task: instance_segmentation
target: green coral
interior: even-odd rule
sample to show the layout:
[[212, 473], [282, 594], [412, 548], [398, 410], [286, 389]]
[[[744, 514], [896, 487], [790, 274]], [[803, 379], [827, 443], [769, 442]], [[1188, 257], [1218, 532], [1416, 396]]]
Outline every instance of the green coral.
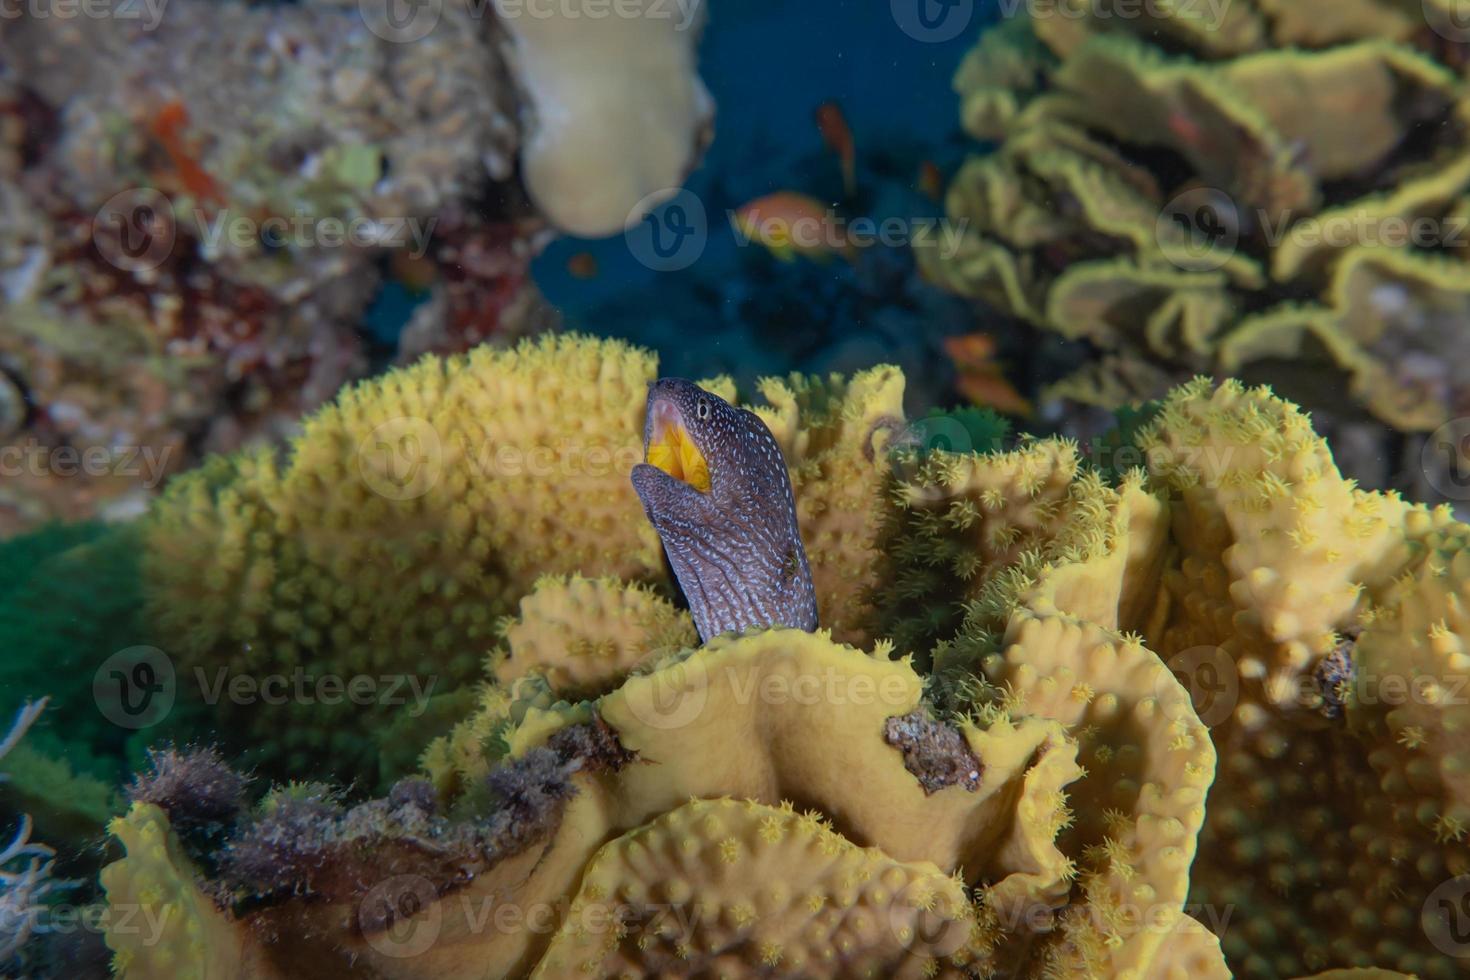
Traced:
[[1194, 373], [1242, 375], [1269, 380], [1311, 407], [1339, 411], [1345, 386], [1361, 409], [1402, 431], [1427, 431], [1470, 408], [1470, 386], [1455, 366], [1470, 358], [1464, 217], [1470, 194], [1470, 87], [1452, 55], [1399, 4], [1369, 0], [1327, 5], [1252, 0], [1220, 6], [1218, 23], [1204, 4], [1154, 4], [1142, 16], [1110, 16], [1104, 6], [1065, 0], [987, 34], [955, 76], [965, 127], [977, 137], [1001, 141], [995, 153], [967, 161], [947, 192], [948, 218], [967, 229], [957, 252], [919, 249], [921, 266], [940, 285], [991, 304], [1038, 328], [1089, 342], [1105, 354], [1053, 388], [1053, 394], [1108, 407], [1159, 396]]

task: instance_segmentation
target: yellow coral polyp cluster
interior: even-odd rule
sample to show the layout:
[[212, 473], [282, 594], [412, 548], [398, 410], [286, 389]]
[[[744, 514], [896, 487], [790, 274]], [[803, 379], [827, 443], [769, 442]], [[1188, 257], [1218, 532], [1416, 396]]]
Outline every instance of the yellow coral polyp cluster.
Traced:
[[[617, 342], [556, 334], [503, 351], [486, 348], [443, 360], [431, 358], [353, 388], [308, 420], [286, 455], [260, 450], [215, 460], [173, 482], [145, 523], [144, 586], [155, 641], [188, 672], [234, 675], [410, 675], [436, 695], [472, 679], [500, 621], [542, 576], [580, 574], [665, 584], [661, 547], [630, 485], [629, 470], [642, 459], [643, 406], [657, 367], [653, 355]], [[786, 442], [821, 607], [842, 620], [876, 578], [867, 525], [881, 499], [887, 459], [872, 452], [870, 427], [880, 418], [901, 425], [902, 375], [885, 368], [851, 380], [767, 382], [774, 406], [760, 409]], [[274, 708], [257, 703], [227, 719], [277, 773], [301, 776], [330, 757], [334, 772], [378, 781], [375, 739], [384, 719], [346, 707], [336, 710], [316, 700]], [[698, 478], [687, 436], [678, 449], [682, 473]], [[733, 385], [717, 379], [711, 389], [734, 399]]]
[[876, 848], [858, 848], [818, 817], [799, 813], [790, 805], [772, 807], [749, 801], [692, 801], [604, 846], [591, 860], [562, 927], [532, 977], [689, 975], [838, 977], [872, 975], [907, 977], [965, 976], [954, 956], [968, 946], [973, 911], [963, 885], [931, 864], [895, 861]]
[[[359, 970], [385, 978], [680, 974], [1276, 978], [1375, 965], [1432, 980], [1450, 980], [1457, 967], [1423, 911], [1442, 885], [1470, 872], [1470, 718], [1454, 687], [1470, 668], [1470, 529], [1448, 513], [1361, 490], [1342, 478], [1303, 414], [1265, 389], [1197, 381], [1175, 390], [1136, 438], [1146, 468], [1105, 477], [1064, 440], [1027, 440], [1010, 453], [889, 454], [903, 377], [884, 368], [848, 380], [767, 382], [763, 416], [788, 456], [832, 631], [873, 639], [847, 646], [827, 631], [762, 630], [696, 647], [689, 616], [647, 583], [553, 571], [518, 551], [502, 565], [497, 603], [520, 599], [518, 616], [484, 626], [500, 636], [472, 711], [421, 757], [447, 811], [459, 820], [515, 819], [487, 793], [486, 775], [593, 732], [616, 751], [564, 761], [573, 793], [541, 833], [470, 878], [453, 882], [405, 925], [433, 925], [435, 940], [409, 958], [388, 934], [364, 933], [341, 903], [293, 900], [236, 918], [198, 903], [204, 892], [158, 811], [140, 807], [113, 828], [129, 852], [103, 876], [113, 904], [145, 891], [184, 913], [167, 942], [144, 951], [123, 934], [109, 937], [122, 965], [145, 977], [156, 955], [182, 963], [306, 957], [327, 975]], [[209, 563], [183, 549], [190, 520], [199, 546], [288, 555], [298, 571], [327, 556], [271, 460], [224, 460], [177, 492], [198, 506], [154, 518], [210, 589]], [[323, 608], [322, 635], [368, 611], [282, 575], [273, 587], [285, 611]], [[346, 441], [338, 422], [308, 430], [287, 473], [340, 457]], [[589, 370], [586, 342], [558, 341], [528, 355], [548, 378]], [[484, 929], [485, 903], [552, 910], [542, 929]], [[423, 367], [380, 383], [411, 403], [443, 367]], [[244, 606], [243, 630], [278, 629], [264, 604]], [[257, 949], [257, 915], [268, 915], [274, 943]], [[242, 534], [226, 516], [246, 512], [260, 520]], [[636, 411], [617, 430], [636, 440]], [[436, 498], [423, 520], [456, 506]]]

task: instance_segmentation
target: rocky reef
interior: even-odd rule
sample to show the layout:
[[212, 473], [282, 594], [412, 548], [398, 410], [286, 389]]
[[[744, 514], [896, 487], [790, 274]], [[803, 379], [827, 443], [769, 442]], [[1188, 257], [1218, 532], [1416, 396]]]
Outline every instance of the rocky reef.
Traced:
[[946, 194], [949, 219], [965, 231], [963, 247], [953, 255], [919, 254], [930, 279], [1036, 328], [1090, 344], [1097, 357], [1053, 388], [1053, 395], [1110, 408], [1159, 395], [1197, 372], [1268, 382], [1342, 430], [1370, 418], [1403, 433], [1425, 433], [1470, 411], [1470, 387], [1460, 366], [1470, 352], [1470, 277], [1467, 273], [1467, 95], [1465, 34], [1438, 0], [1417, 6], [1371, 0], [1350, 5], [1243, 1], [1220, 5], [1128, 5], [1064, 0], [1026, 5], [1023, 14], [986, 33], [955, 76], [965, 130], [997, 148], [964, 164]]
[[[708, 139], [711, 104], [693, 66], [699, 24], [652, 14], [621, 18], [618, 45], [589, 44], [586, 15], [572, 4], [553, 17], [452, 0], [401, 23], [388, 2], [271, 4], [182, 0], [110, 17], [81, 17], [61, 0], [9, 15], [0, 34], [0, 370], [1, 535], [49, 521], [137, 516], [163, 481], [211, 453], [280, 442], [313, 410], [383, 357], [363, 331], [374, 297], [390, 282], [418, 294], [409, 325], [389, 346], [402, 359], [513, 340], [557, 321], [529, 278], [529, 261], [557, 230], [610, 235], [677, 187]], [[608, 104], [640, 107], [637, 122], [607, 111]]]
[[[609, 342], [556, 336], [508, 350], [425, 361], [349, 391], [306, 423], [287, 464], [263, 453], [235, 456], [178, 483], [148, 519], [148, 607], [171, 657], [251, 675], [302, 665], [341, 676], [391, 672], [442, 678], [433, 727], [377, 706], [357, 716], [323, 706], [255, 707], [247, 738], [281, 744], [258, 802], [213, 758], [159, 757], [112, 832], [127, 852], [101, 878], [113, 906], [144, 907], [164, 928], [149, 940], [123, 929], [108, 934], [120, 975], [455, 977], [678, 974], [1226, 977], [1456, 975], [1449, 892], [1468, 879], [1465, 708], [1456, 691], [1469, 665], [1470, 529], [1449, 514], [1353, 486], [1302, 413], [1263, 388], [1190, 381], [1097, 459], [1062, 438], [973, 445], [902, 417], [903, 374], [879, 367], [850, 378], [768, 380], [756, 404], [790, 463], [824, 631], [762, 630], [696, 647], [617, 455], [638, 450], [643, 383], [658, 370], [650, 355]], [[374, 774], [335, 734], [355, 724], [408, 765], [359, 803], [327, 785], [284, 781], [299, 760]]]

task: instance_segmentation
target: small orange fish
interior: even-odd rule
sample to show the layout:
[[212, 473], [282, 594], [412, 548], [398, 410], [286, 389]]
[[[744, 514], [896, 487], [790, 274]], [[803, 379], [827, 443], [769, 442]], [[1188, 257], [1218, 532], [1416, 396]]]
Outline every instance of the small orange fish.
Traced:
[[161, 108], [149, 126], [150, 133], [165, 150], [184, 190], [200, 201], [212, 201], [223, 205], [224, 200], [217, 184], [199, 164], [195, 152], [187, 146], [183, 132], [188, 123], [187, 110], [180, 100], [174, 99]]
[[575, 278], [582, 280], [588, 280], [596, 277], [600, 271], [595, 257], [589, 252], [582, 251], [573, 255], [567, 260], [566, 267], [569, 273]]
[[991, 408], [1005, 414], [1029, 417], [1033, 412], [1032, 404], [1007, 381], [995, 360], [996, 344], [993, 337], [983, 331], [965, 335], [946, 337], [943, 342], [945, 353], [955, 365], [958, 375], [956, 387], [962, 395], [978, 406]]
[[937, 165], [931, 160], [926, 159], [920, 164], [916, 184], [919, 191], [934, 201], [942, 201], [944, 192], [944, 185], [943, 176]]
[[399, 248], [390, 253], [389, 262], [391, 277], [411, 292], [419, 294], [430, 289], [439, 280], [439, 272], [433, 261], [425, 256], [416, 254], [409, 249]]
[[840, 107], [835, 102], [827, 101], [818, 106], [814, 114], [817, 127], [825, 143], [838, 157], [841, 164], [845, 194], [848, 198], [854, 195], [856, 187], [855, 150], [851, 130]]
[[852, 260], [854, 250], [840, 219], [829, 206], [811, 197], [790, 191], [783, 191], [761, 197], [742, 206], [733, 214], [733, 222], [740, 237], [763, 246], [781, 262], [794, 262], [799, 255], [825, 262], [834, 253]]

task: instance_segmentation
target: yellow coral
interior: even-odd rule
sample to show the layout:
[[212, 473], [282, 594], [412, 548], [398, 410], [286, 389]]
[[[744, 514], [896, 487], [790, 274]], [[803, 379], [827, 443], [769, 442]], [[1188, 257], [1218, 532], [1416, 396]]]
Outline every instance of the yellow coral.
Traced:
[[[655, 371], [652, 355], [611, 342], [556, 336], [505, 351], [484, 348], [442, 362], [431, 359], [344, 392], [334, 404], [307, 420], [284, 464], [265, 450], [214, 463], [175, 482], [148, 520], [144, 568], [148, 609], [166, 648], [184, 670], [262, 676], [299, 670], [309, 676], [399, 673], [445, 685], [470, 677], [499, 617], [543, 574], [577, 571], [637, 578], [658, 573], [661, 555], [626, 476], [641, 455], [640, 424], [644, 390]], [[241, 711], [237, 722], [285, 757], [275, 762], [289, 772], [304, 772], [329, 753], [339, 773], [372, 766], [362, 726], [373, 724], [372, 713], [334, 710], [314, 700], [273, 711]]]
[[[1343, 384], [1365, 408], [1398, 429], [1427, 432], [1457, 414], [1467, 395], [1464, 379], [1447, 365], [1468, 357], [1462, 328], [1470, 283], [1455, 255], [1463, 228], [1470, 88], [1439, 42], [1455, 22], [1441, 0], [1414, 11], [1377, 0], [1239, 0], [1216, 8], [1184, 3], [1157, 4], [1133, 17], [1117, 17], [1095, 4], [1066, 0], [1059, 15], [1039, 7], [982, 40], [955, 76], [964, 124], [978, 138], [1003, 141], [997, 151], [965, 162], [945, 196], [949, 217], [967, 230], [956, 249], [915, 249], [928, 278], [952, 290], [983, 299], [1038, 327], [1088, 339], [1108, 353], [1053, 388], [1049, 394], [1112, 407], [1157, 396], [1192, 373], [1233, 374], [1245, 370], [1295, 385], [1330, 411]], [[1341, 384], [1305, 386], [1295, 365], [1326, 368]], [[1400, 152], [1414, 134], [1425, 134], [1412, 153]]]
[[[1277, 977], [1372, 961], [1424, 977], [1450, 977], [1454, 967], [1422, 929], [1419, 914], [1434, 887], [1465, 870], [1464, 709], [1447, 693], [1465, 672], [1463, 586], [1470, 569], [1470, 531], [1441, 510], [1410, 507], [1394, 496], [1362, 492], [1342, 478], [1302, 413], [1263, 390], [1196, 382], [1172, 394], [1138, 438], [1156, 500], [1136, 486], [1132, 497], [1150, 509], [1128, 516], [1121, 493], [1079, 482], [1074, 534], [1104, 534], [1101, 546], [1067, 549], [1043, 545], [1014, 565], [1013, 581], [973, 608], [966, 630], [942, 661], [945, 668], [982, 658], [993, 685], [980, 692], [1012, 716], [1039, 709], [1071, 723], [1088, 776], [1073, 786], [1079, 824], [1057, 841], [1066, 853], [1076, 853], [1069, 834], [1084, 833], [1084, 905], [1098, 909], [1083, 921], [1111, 923], [1122, 903], [1104, 887], [1110, 879], [1119, 892], [1151, 878], [1129, 870], [1139, 852], [1126, 840], [1127, 808], [1107, 799], [1085, 807], [1088, 788], [1138, 757], [1137, 742], [1084, 717], [1123, 679], [1116, 670], [1089, 675], [1090, 658], [1061, 639], [1013, 644], [1060, 613], [1108, 624], [1115, 595], [1153, 595], [1156, 600], [1132, 625], [1186, 686], [1220, 756], [1190, 880], [1189, 902], [1216, 928], [1237, 977]], [[1183, 762], [1177, 776], [1187, 782], [1208, 776], [1208, 759], [1187, 757], [1203, 745], [1201, 730], [1188, 724], [1171, 733], [1163, 723], [1154, 743]], [[1067, 962], [1097, 962], [1116, 953], [1093, 927], [1064, 927]], [[1128, 544], [1165, 514], [1172, 520], [1164, 553]], [[1014, 610], [1006, 638], [987, 637], [1009, 606]], [[1159, 691], [1176, 686], [1162, 674]]]
[[101, 880], [111, 910], [106, 920], [105, 940], [113, 953], [113, 967], [117, 977], [143, 980], [172, 976], [184, 980], [219, 980], [285, 977], [269, 960], [259, 942], [220, 911], [194, 880], [195, 870], [183, 853], [164, 813], [156, 805], [135, 803], [127, 816], [113, 819], [109, 831], [126, 848], [126, 856], [102, 870]]
[[964, 976], [953, 957], [966, 962], [972, 913], [965, 889], [930, 863], [899, 863], [876, 848], [858, 848], [826, 823], [809, 826], [793, 810], [721, 799], [688, 803], [608, 843], [592, 858], [565, 920], [532, 977], [545, 977], [584, 973], [599, 976], [717, 973], [727, 976], [762, 976], [772, 967], [779, 975], [820, 977], [877, 974], [890, 977]]
[[798, 377], [763, 380], [759, 391], [771, 407], [754, 409], [777, 438], [791, 470], [798, 519], [811, 568], [820, 616], [840, 641], [867, 643], [873, 591], [887, 581], [881, 553], [874, 540], [889, 502], [885, 499], [890, 473], [886, 449], [903, 427], [904, 376], [894, 367], [869, 369], [845, 380], [835, 375], [823, 380]]
[[1007, 454], [932, 452], [913, 462], [893, 491], [897, 508], [891, 512], [878, 544], [894, 564], [890, 580], [876, 597], [877, 631], [893, 638], [902, 650], [924, 652], [936, 640], [952, 634], [963, 614], [965, 602], [978, 598], [994, 576], [1004, 573], [1018, 558], [1050, 537], [1065, 506], [1080, 464], [1074, 445], [1066, 440], [1050, 439], [1029, 443]]
[[[1085, 855], [1084, 901], [1062, 911], [1060, 938], [1043, 956], [1054, 969], [1065, 968], [1087, 976], [1141, 975], [1182, 917], [1195, 841], [1205, 816], [1205, 795], [1214, 774], [1215, 754], [1207, 732], [1191, 706], [1190, 697], [1159, 659], [1135, 639], [1110, 634], [1096, 626], [1058, 617], [1036, 619], [1025, 611], [1013, 616], [1001, 651], [987, 662], [989, 680], [1011, 692], [1021, 714], [1058, 721], [1076, 737], [1085, 731], [1079, 758], [1086, 774], [1068, 789], [1075, 818], [1058, 841], [1066, 853]], [[1095, 694], [1084, 703], [1070, 695], [1084, 682]]]
[[588, 579], [575, 575], [568, 578], [542, 578], [520, 604], [520, 615], [506, 628], [504, 650], [492, 656], [491, 673], [503, 687], [532, 672], [543, 675], [552, 693], [571, 699], [597, 696], [616, 687], [634, 668], [663, 652], [670, 652], [696, 645], [699, 640], [689, 615], [645, 586], [631, 585], [612, 578]]

